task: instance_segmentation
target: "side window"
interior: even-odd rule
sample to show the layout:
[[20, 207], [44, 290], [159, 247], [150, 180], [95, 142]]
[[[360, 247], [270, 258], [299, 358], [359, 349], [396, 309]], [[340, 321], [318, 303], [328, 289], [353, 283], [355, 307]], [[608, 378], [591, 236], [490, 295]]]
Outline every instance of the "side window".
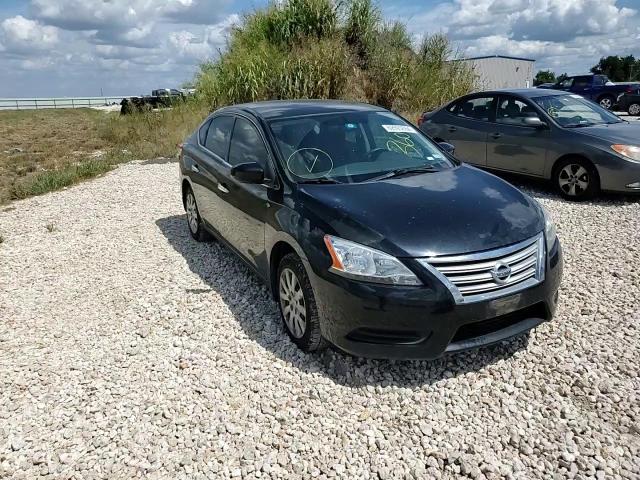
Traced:
[[573, 86], [574, 78], [568, 78], [566, 79], [560, 83], [560, 87], [563, 88], [571, 88], [572, 84]]
[[594, 76], [593, 86], [604, 86], [605, 84], [605, 77], [601, 76]]
[[496, 118], [496, 122], [511, 125], [524, 125], [524, 119], [527, 117], [539, 117], [534, 108], [515, 98], [511, 97], [501, 97], [498, 106]]
[[262, 138], [252, 123], [242, 118], [237, 118], [234, 129], [230, 147], [228, 164], [229, 163], [233, 166], [244, 163], [255, 162], [261, 165], [266, 172], [269, 172], [268, 161], [268, 151]]
[[204, 145], [207, 149], [220, 157], [226, 161], [227, 149], [231, 131], [233, 126], [234, 118], [230, 116], [220, 116], [212, 119], [209, 127]]
[[591, 77], [576, 77], [572, 87], [574, 89], [583, 89], [587, 88], [591, 86], [592, 81]]
[[201, 126], [198, 133], [199, 143], [204, 146], [206, 141], [207, 131], [211, 122], [210, 120], [209, 120]]
[[488, 121], [492, 113], [495, 97], [474, 97], [476, 98], [467, 99], [457, 103], [451, 113], [460, 117], [484, 121]]

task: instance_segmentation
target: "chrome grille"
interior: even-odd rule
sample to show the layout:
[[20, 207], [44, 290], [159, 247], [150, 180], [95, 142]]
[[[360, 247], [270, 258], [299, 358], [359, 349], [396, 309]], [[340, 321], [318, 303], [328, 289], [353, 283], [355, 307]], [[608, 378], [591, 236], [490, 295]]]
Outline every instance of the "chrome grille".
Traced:
[[419, 260], [421, 264], [434, 273], [451, 291], [457, 303], [469, 303], [497, 297], [517, 292], [540, 283], [544, 278], [544, 236], [540, 234], [535, 237], [523, 242], [503, 248], [473, 254], [461, 255], [437, 256]]

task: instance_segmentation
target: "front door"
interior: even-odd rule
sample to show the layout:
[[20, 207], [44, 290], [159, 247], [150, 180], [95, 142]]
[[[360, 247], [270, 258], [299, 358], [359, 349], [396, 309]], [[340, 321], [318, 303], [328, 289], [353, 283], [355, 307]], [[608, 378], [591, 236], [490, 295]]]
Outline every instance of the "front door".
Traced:
[[[224, 184], [224, 191], [219, 191], [220, 198], [225, 202], [225, 217], [221, 222], [224, 230], [223, 234], [229, 243], [252, 264], [261, 270], [267, 262], [264, 242], [265, 224], [271, 203], [275, 184], [274, 171], [271, 164], [269, 151], [257, 126], [249, 119], [238, 116], [236, 120], [231, 138], [228, 159], [229, 164], [227, 178]], [[244, 163], [255, 163], [260, 164], [265, 172], [265, 180], [263, 184], [251, 184], [238, 182], [230, 173], [232, 167]]]
[[511, 96], [500, 95], [495, 122], [487, 140], [487, 167], [530, 175], [541, 176], [544, 174], [546, 149], [550, 130], [525, 125], [524, 121], [526, 117], [539, 117], [537, 110], [531, 105], [522, 100]]

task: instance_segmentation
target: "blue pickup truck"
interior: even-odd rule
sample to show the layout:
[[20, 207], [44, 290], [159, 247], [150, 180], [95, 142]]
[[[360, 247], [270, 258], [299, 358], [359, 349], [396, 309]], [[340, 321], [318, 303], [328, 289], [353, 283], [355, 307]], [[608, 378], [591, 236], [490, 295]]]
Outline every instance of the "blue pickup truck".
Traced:
[[547, 84], [541, 85], [537, 88], [543, 88], [568, 91], [582, 96], [598, 103], [604, 108], [611, 109], [616, 103], [617, 99], [621, 94], [637, 90], [639, 84], [629, 83], [620, 83], [616, 84], [610, 81], [606, 75], [595, 74], [593, 75], [587, 75], [571, 76], [556, 84]]

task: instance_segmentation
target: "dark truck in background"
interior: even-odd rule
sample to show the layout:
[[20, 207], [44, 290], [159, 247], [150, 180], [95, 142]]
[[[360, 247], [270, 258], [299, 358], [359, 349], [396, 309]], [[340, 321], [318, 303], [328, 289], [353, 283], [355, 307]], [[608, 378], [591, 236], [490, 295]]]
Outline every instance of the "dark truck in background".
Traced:
[[560, 90], [574, 93], [600, 104], [604, 108], [611, 110], [616, 104], [618, 97], [624, 93], [632, 92], [638, 89], [640, 83], [612, 83], [606, 75], [596, 74], [586, 75], [571, 76], [558, 83], [552, 84], [543, 84], [536, 88]]
[[147, 95], [135, 97], [124, 98], [121, 103], [121, 114], [124, 115], [136, 112], [161, 108], [169, 108], [177, 103], [185, 100], [186, 96], [182, 91], [175, 89], [157, 89], [152, 91], [152, 95]]

